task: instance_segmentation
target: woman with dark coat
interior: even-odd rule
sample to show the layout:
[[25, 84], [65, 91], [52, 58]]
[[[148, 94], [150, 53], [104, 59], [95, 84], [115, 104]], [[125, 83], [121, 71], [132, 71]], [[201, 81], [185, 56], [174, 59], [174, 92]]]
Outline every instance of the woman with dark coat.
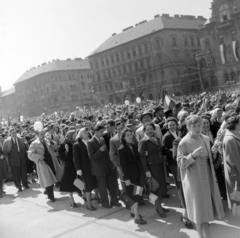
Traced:
[[162, 146], [160, 141], [159, 138], [155, 138], [155, 127], [154, 123], [150, 122], [145, 124], [144, 127], [145, 136], [143, 138], [139, 143], [139, 149], [142, 166], [147, 178], [148, 178], [151, 183], [151, 177], [152, 177], [158, 182], [159, 186], [159, 188], [154, 192], [158, 197], [155, 204], [156, 206], [156, 210], [158, 213], [160, 217], [165, 218], [166, 216], [165, 212], [168, 212], [169, 210], [162, 207], [161, 203], [161, 199], [162, 195], [166, 195], [167, 193], [167, 188], [165, 180], [164, 161], [162, 150]]
[[168, 117], [170, 118], [167, 118], [167, 126], [168, 130], [166, 134], [164, 135], [163, 140], [163, 146], [164, 154], [166, 155], [167, 159], [167, 163], [170, 170], [173, 175], [175, 184], [178, 191], [179, 198], [181, 202], [181, 205], [183, 208], [184, 204], [184, 203], [182, 195], [181, 190], [180, 191], [181, 184], [178, 180], [178, 175], [177, 169], [178, 171], [178, 166], [176, 160], [173, 159], [173, 144], [174, 140], [178, 138], [177, 126], [177, 122], [176, 118], [172, 117]]
[[73, 208], [77, 208], [78, 206], [75, 202], [73, 196], [73, 192], [79, 192], [79, 189], [73, 184], [76, 177], [77, 176], [76, 171], [74, 164], [73, 157], [73, 146], [75, 134], [75, 131], [72, 130], [67, 133], [65, 138], [65, 142], [60, 145], [59, 150], [59, 158], [63, 161], [65, 162], [64, 170], [63, 172], [63, 176], [61, 180], [60, 191], [63, 192], [67, 192], [69, 193], [70, 201], [70, 206]]
[[134, 215], [134, 220], [136, 224], [144, 225], [146, 223], [139, 214], [138, 208], [138, 204], [141, 200], [141, 196], [139, 195], [135, 195], [134, 192], [134, 187], [135, 189], [137, 185], [141, 187], [141, 171], [140, 164], [139, 155], [137, 147], [133, 142], [133, 133], [131, 129], [127, 128], [125, 128], [121, 134], [121, 140], [122, 144], [119, 149], [119, 155], [120, 165], [122, 172], [123, 176], [122, 180], [123, 179], [126, 185], [126, 192], [129, 197], [131, 200], [131, 214], [132, 218]]
[[87, 149], [87, 144], [89, 136], [87, 128], [82, 128], [79, 132], [76, 139], [77, 141], [73, 146], [73, 153], [75, 168], [77, 172], [77, 175], [82, 176], [83, 180], [85, 184], [85, 190], [84, 190], [86, 198], [86, 206], [87, 210], [93, 211], [97, 209], [92, 205], [91, 200], [91, 194], [92, 190], [96, 189], [98, 186], [96, 177], [92, 175], [91, 164]]

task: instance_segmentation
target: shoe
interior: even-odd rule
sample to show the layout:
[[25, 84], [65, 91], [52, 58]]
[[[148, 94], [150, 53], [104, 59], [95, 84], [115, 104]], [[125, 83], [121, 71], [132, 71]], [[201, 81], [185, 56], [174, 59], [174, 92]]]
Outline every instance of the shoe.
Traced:
[[166, 195], [162, 195], [162, 198], [170, 198], [170, 195], [168, 194], [164, 194]]
[[18, 192], [22, 192], [23, 191], [21, 187], [19, 187], [18, 190]]
[[96, 202], [101, 203], [101, 199], [99, 197], [95, 197], [90, 200], [92, 201], [98, 201]]
[[141, 218], [143, 217], [139, 217], [139, 219], [134, 219], [135, 224], [142, 225], [144, 225], [148, 223], [146, 221]]
[[0, 198], [4, 197], [2, 196], [4, 195], [0, 194]]
[[98, 210], [96, 208], [92, 206], [90, 207], [87, 206], [86, 209], [92, 211]]
[[156, 210], [158, 214], [161, 218], [166, 218], [166, 215], [163, 209], [161, 210], [163, 211], [159, 211], [157, 208]]
[[[130, 211], [130, 215], [133, 219], [135, 216], [135, 214], [131, 212]], [[139, 215], [141, 218], [143, 217], [139, 214]]]
[[170, 210], [162, 207], [162, 210], [165, 212], [169, 212]]
[[30, 187], [29, 186], [25, 186], [24, 189], [29, 189]]
[[56, 201], [54, 197], [53, 199], [50, 199], [50, 202], [55, 202]]
[[43, 194], [45, 195], [49, 195], [47, 193], [47, 190], [44, 190]]
[[137, 203], [141, 206], [145, 205], [145, 203], [143, 200]]
[[112, 208], [112, 206], [110, 205], [103, 205], [101, 206], [108, 209]]
[[78, 206], [75, 202], [71, 203], [70, 201], [70, 204], [71, 208], [78, 208]]
[[2, 191], [2, 194], [6, 194], [6, 192], [4, 191]]
[[32, 183], [36, 183], [36, 180], [32, 179], [31, 182]]
[[118, 206], [118, 207], [122, 206], [122, 204], [118, 202], [116, 203], [111, 203], [111, 206]]
[[184, 224], [186, 228], [187, 227], [189, 229], [193, 229], [194, 228], [192, 223], [188, 218], [181, 216], [181, 220]]

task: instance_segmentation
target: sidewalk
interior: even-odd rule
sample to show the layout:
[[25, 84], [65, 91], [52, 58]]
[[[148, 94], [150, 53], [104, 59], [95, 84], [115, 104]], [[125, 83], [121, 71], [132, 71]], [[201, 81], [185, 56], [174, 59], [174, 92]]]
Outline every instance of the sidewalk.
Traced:
[[[132, 218], [130, 218], [129, 211], [123, 207], [119, 208], [105, 209], [101, 207], [98, 203], [93, 202], [98, 211], [92, 212], [86, 210], [81, 198], [74, 194], [75, 200], [79, 207], [75, 209], [70, 208], [68, 196], [66, 193], [60, 193], [55, 188], [55, 196], [58, 200], [54, 203], [49, 203], [46, 197], [43, 193], [43, 189], [39, 189], [38, 184], [30, 184], [31, 189], [25, 190], [21, 193], [17, 193], [17, 189], [13, 186], [13, 183], [7, 183], [5, 186], [6, 195], [0, 199], [0, 238], [72, 238], [97, 238], [101, 237], [108, 238], [131, 238], [135, 237], [144, 238], [151, 238], [155, 237], [164, 238], [198, 238], [196, 231], [186, 229], [180, 220], [181, 210], [175, 188], [169, 189], [170, 199], [164, 199], [165, 206], [170, 209], [166, 219], [161, 219], [156, 213], [153, 205], [148, 203], [144, 206], [140, 206], [140, 213], [148, 224], [144, 226], [139, 226], [135, 224]], [[210, 230], [213, 238], [240, 238], [240, 218], [233, 217], [227, 208], [227, 203], [223, 202], [227, 212], [223, 221], [216, 221], [210, 225]]]

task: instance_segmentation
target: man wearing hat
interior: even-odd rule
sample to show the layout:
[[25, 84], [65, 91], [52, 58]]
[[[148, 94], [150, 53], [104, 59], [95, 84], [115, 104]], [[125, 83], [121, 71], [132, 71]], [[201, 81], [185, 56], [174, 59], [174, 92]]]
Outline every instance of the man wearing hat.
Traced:
[[[140, 120], [142, 124], [142, 126], [137, 129], [136, 134], [136, 138], [138, 142], [144, 137], [145, 133], [143, 130], [145, 124], [152, 121], [153, 117], [153, 116], [152, 112], [148, 111], [146, 111], [141, 114]], [[155, 132], [155, 136], [159, 138], [161, 142], [162, 140], [162, 135], [159, 125], [155, 124], [156, 129]]]
[[[88, 141], [88, 152], [90, 159], [92, 163], [93, 173], [96, 177], [97, 178], [99, 190], [102, 202], [102, 206], [105, 208], [110, 208], [113, 206], [121, 206], [121, 205], [118, 201], [117, 197], [117, 193], [115, 185], [116, 185], [116, 177], [114, 177], [114, 172], [112, 164], [110, 160], [109, 153], [108, 153], [106, 144], [102, 136], [103, 136], [103, 132], [105, 131], [105, 127], [100, 123], [97, 123], [94, 129], [95, 133], [93, 137], [93, 138]], [[109, 202], [108, 195], [108, 191], [111, 197], [111, 205]]]

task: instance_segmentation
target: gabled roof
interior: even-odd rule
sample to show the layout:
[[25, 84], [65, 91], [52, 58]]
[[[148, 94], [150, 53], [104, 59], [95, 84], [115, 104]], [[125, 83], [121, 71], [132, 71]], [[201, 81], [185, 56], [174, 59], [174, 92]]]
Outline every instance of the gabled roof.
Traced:
[[5, 97], [10, 95], [14, 93], [15, 93], [15, 88], [13, 88], [15, 87], [11, 88], [6, 91], [2, 93], [1, 97]]
[[19, 83], [43, 73], [55, 71], [72, 70], [79, 70], [90, 69], [90, 65], [88, 60], [84, 60], [78, 59], [72, 60], [68, 59], [70, 60], [56, 60], [49, 63], [43, 64], [41, 66], [37, 67], [35, 67], [25, 72], [14, 84], [15, 84]]
[[174, 17], [170, 17], [168, 14], [164, 14], [161, 16], [157, 16], [153, 19], [149, 21], [144, 21], [140, 23], [136, 26], [127, 28], [120, 33], [115, 35], [114, 34], [89, 55], [88, 57], [93, 55], [118, 46], [131, 41], [138, 38], [142, 37], [157, 31], [165, 29], [189, 29], [196, 30], [200, 28], [200, 26], [204, 24], [207, 19], [200, 17], [195, 18], [194, 16], [183, 16], [175, 15]]

